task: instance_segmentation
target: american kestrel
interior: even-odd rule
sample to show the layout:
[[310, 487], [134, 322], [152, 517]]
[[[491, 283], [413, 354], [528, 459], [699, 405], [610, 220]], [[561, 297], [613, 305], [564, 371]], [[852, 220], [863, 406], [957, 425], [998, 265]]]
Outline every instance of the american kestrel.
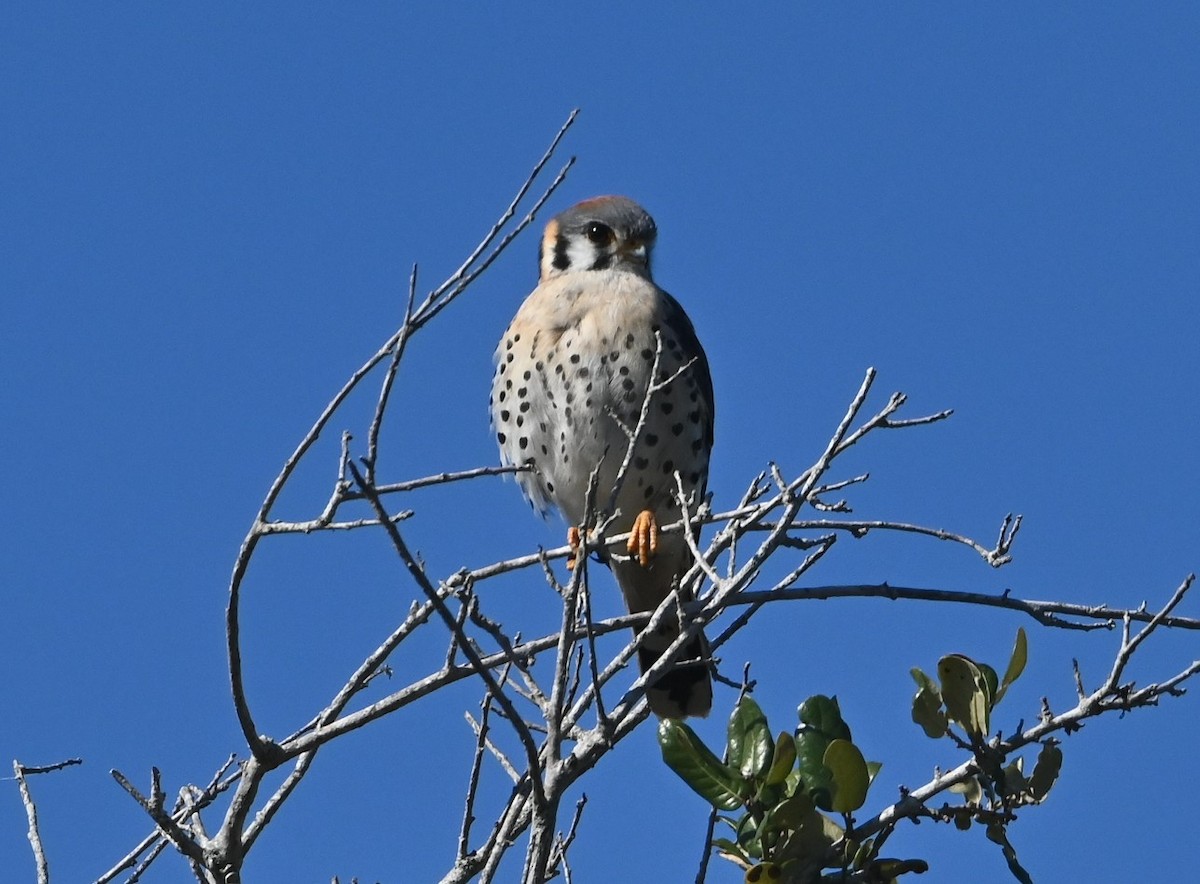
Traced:
[[[616, 514], [606, 530], [611, 535], [633, 532], [626, 550], [613, 545], [601, 553], [614, 572], [630, 613], [653, 611], [692, 564], [692, 556], [682, 532], [659, 535], [658, 527], [680, 519], [675, 472], [681, 477], [684, 495], [697, 504], [705, 493], [713, 435], [713, 388], [706, 356], [681, 305], [651, 279], [650, 258], [656, 235], [655, 222], [642, 207], [622, 196], [603, 196], [579, 203], [548, 222], [539, 251], [540, 282], [519, 309], [497, 348], [491, 399], [492, 423], [505, 464], [531, 464], [535, 470], [517, 475], [526, 497], [543, 515], [551, 504], [568, 520], [572, 545], [577, 545], [590, 476], [598, 468], [595, 500], [598, 520]], [[672, 718], [707, 715], [713, 702], [706, 643], [702, 635], [683, 649], [679, 659], [687, 661], [648, 686], [647, 699], [655, 715]], [[644, 672], [678, 636], [678, 622], [669, 622], [643, 643], [638, 660]], [[609, 508], [618, 474], [643, 410], [656, 358], [658, 366], [647, 414], [611, 513]]]

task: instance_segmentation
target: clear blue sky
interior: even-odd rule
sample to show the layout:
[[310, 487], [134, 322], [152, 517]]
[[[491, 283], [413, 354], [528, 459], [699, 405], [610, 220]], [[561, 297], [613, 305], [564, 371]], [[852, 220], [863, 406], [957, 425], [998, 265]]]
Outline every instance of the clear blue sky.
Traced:
[[[1200, 562], [1197, 452], [1200, 307], [1200, 15], [1189, 5], [799, 6], [795, 3], [669, 13], [638, 2], [572, 8], [546, 3], [428, 12], [379, 4], [45, 4], [9, 8], [0, 31], [0, 462], [3, 476], [0, 760], [39, 764], [78, 754], [86, 765], [33, 782], [56, 881], [89, 881], [147, 833], [146, 818], [107, 776], [114, 766], [145, 786], [155, 764], [171, 787], [204, 780], [241, 742], [228, 694], [222, 620], [231, 561], [272, 476], [329, 396], [393, 329], [412, 262], [427, 288], [452, 271], [497, 214], [571, 108], [583, 108], [564, 150], [580, 159], [551, 209], [597, 193], [623, 192], [645, 204], [660, 224], [656, 278], [685, 304], [710, 355], [718, 401], [712, 491], [727, 505], [771, 458], [793, 473], [814, 461], [868, 365], [880, 369], [878, 404], [893, 388], [910, 393], [913, 413], [955, 407], [951, 423], [877, 438], [842, 468], [873, 473], [853, 498], [858, 516], [925, 522], [992, 540], [1006, 511], [1027, 515], [1013, 566], [994, 572], [962, 548], [913, 538], [842, 544], [813, 581], [882, 581], [1131, 606], [1161, 600]], [[804, 696], [836, 692], [867, 756], [885, 761], [873, 805], [957, 760], [908, 721], [909, 670], [954, 650], [1002, 663], [1018, 624], [1030, 628], [1032, 667], [1005, 703], [1002, 727], [1072, 703], [1071, 658], [1093, 684], [1108, 668], [1115, 636], [1044, 631], [1012, 614], [907, 603], [861, 602], [780, 606], [725, 650], [730, 673], [751, 658], [773, 726], [789, 727]], [[478, 702], [473, 688], [417, 714], [402, 714], [330, 748], [249, 859], [247, 881], [428, 881], [451, 863], [471, 738], [460, 712]], [[1090, 725], [1066, 744], [1063, 780], [1045, 807], [1024, 811], [1011, 836], [1036, 881], [1156, 879], [1195, 867], [1195, 695], [1152, 711]], [[265, 550], [249, 582], [245, 620], [249, 685], [264, 728], [279, 736], [306, 720], [414, 597], [378, 535], [279, 541]], [[413, 347], [381, 469], [392, 479], [497, 462], [485, 415], [493, 345], [535, 278], [536, 234], [528, 235]], [[586, 781], [590, 800], [574, 861], [578, 880], [691, 881], [706, 810], [662, 765], [649, 727]], [[494, 480], [450, 493], [415, 496], [411, 538], [439, 574], [560, 542], [562, 525], [532, 517], [513, 483]], [[926, 882], [1010, 881], [998, 850], [981, 835], [926, 825], [902, 828], [891, 849], [935, 862]], [[0, 799], [0, 878], [31, 881], [33, 868], [14, 785]], [[545, 588], [533, 577], [497, 584], [495, 605], [530, 632], [544, 621]], [[1199, 655], [1194, 635], [1163, 638], [1131, 673], [1141, 682], [1166, 676]], [[332, 448], [321, 448], [282, 514], [309, 517], [333, 473]], [[168, 855], [147, 881], [188, 881], [184, 864]], [[733, 697], [723, 692], [704, 734], [718, 736]], [[361, 421], [365, 399], [335, 429]]]

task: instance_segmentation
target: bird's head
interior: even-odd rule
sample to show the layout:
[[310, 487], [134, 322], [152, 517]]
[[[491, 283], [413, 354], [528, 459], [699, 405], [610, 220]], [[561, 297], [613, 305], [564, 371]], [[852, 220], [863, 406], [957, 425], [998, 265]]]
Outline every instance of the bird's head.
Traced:
[[641, 206], [627, 198], [619, 196], [602, 196], [580, 202], [558, 215], [548, 223], [539, 250], [540, 277], [542, 281], [567, 273], [609, 269], [621, 269], [650, 278], [650, 255], [657, 233], [654, 220]]

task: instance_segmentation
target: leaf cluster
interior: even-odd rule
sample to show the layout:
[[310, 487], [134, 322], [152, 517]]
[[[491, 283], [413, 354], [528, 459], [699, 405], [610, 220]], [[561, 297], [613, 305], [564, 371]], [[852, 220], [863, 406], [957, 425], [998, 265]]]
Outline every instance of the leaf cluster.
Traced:
[[798, 707], [799, 724], [794, 732], [782, 731], [774, 738], [764, 712], [749, 695], [742, 696], [729, 719], [724, 761], [708, 748], [689, 726], [677, 720], [663, 720], [659, 727], [659, 740], [665, 762], [698, 794], [718, 810], [740, 814], [719, 817], [732, 831], [732, 837], [716, 837], [712, 842], [722, 856], [746, 870], [746, 882], [808, 882], [822, 880], [822, 870], [835, 869], [834, 875], [823, 880], [849, 880], [848, 874], [855, 873], [855, 880], [890, 881], [906, 871], [924, 871], [927, 865], [919, 860], [879, 859], [872, 838], [860, 843], [847, 835], [852, 813], [864, 805], [869, 787], [882, 765], [866, 761], [842, 715], [836, 698], [815, 695]]
[[1026, 884], [1033, 880], [1017, 860], [1016, 852], [1008, 838], [1007, 829], [1017, 807], [1043, 803], [1060, 772], [1063, 752], [1055, 739], [1044, 739], [1030, 775], [1026, 776], [1023, 756], [1011, 760], [999, 749], [999, 740], [988, 741], [993, 711], [1025, 669], [1028, 653], [1026, 634], [1020, 627], [1002, 679], [993, 667], [961, 654], [946, 655], [937, 662], [938, 683], [918, 667], [910, 670], [918, 688], [912, 702], [912, 718], [931, 739], [948, 738], [971, 749], [975, 758], [975, 773], [951, 789], [964, 797], [964, 805], [943, 807], [939, 813], [965, 831], [976, 821], [985, 825], [988, 839], [1000, 845], [1013, 876]]
[[[723, 760], [688, 725], [676, 720], [661, 721], [658, 734], [664, 762], [715, 809], [713, 814], [732, 830], [731, 835], [711, 839], [719, 854], [744, 869], [747, 883], [810, 884], [814, 882], [892, 882], [905, 873], [921, 873], [929, 869], [925, 860], [882, 858], [878, 855], [895, 824], [866, 823], [856, 829], [854, 819], [882, 765], [866, 761], [841, 713], [837, 698], [815, 694], [800, 705], [796, 730], [779, 732], [774, 738], [765, 714], [750, 695], [741, 696], [729, 720]], [[1024, 630], [1019, 628], [1003, 677], [993, 667], [960, 653], [945, 655], [938, 662], [936, 680], [917, 667], [910, 671], [918, 686], [912, 702], [912, 718], [930, 738], [945, 739], [971, 754], [971, 760], [932, 793], [948, 789], [963, 800], [934, 809], [921, 802], [901, 815], [950, 822], [962, 831], [982, 824], [989, 839], [1000, 846], [1011, 873], [1019, 881], [1030, 884], [1030, 875], [1020, 864], [1007, 832], [1018, 807], [1043, 803], [1061, 771], [1062, 751], [1056, 739], [1044, 737], [1031, 773], [1026, 774], [1025, 760], [997, 735], [989, 739], [994, 710], [1025, 670], [1029, 650]]]

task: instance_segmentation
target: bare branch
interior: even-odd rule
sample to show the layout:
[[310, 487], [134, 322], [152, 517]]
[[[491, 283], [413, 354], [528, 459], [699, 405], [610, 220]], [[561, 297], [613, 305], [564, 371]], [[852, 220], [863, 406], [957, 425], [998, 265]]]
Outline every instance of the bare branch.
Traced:
[[41, 838], [36, 806], [25, 776], [54, 772], [75, 765], [82, 764], [82, 759], [72, 758], [54, 764], [43, 766], [25, 766], [14, 758], [13, 765], [14, 777], [17, 783], [22, 802], [26, 812], [28, 826], [27, 835], [34, 857], [37, 873], [38, 884], [49, 884], [49, 865]]

